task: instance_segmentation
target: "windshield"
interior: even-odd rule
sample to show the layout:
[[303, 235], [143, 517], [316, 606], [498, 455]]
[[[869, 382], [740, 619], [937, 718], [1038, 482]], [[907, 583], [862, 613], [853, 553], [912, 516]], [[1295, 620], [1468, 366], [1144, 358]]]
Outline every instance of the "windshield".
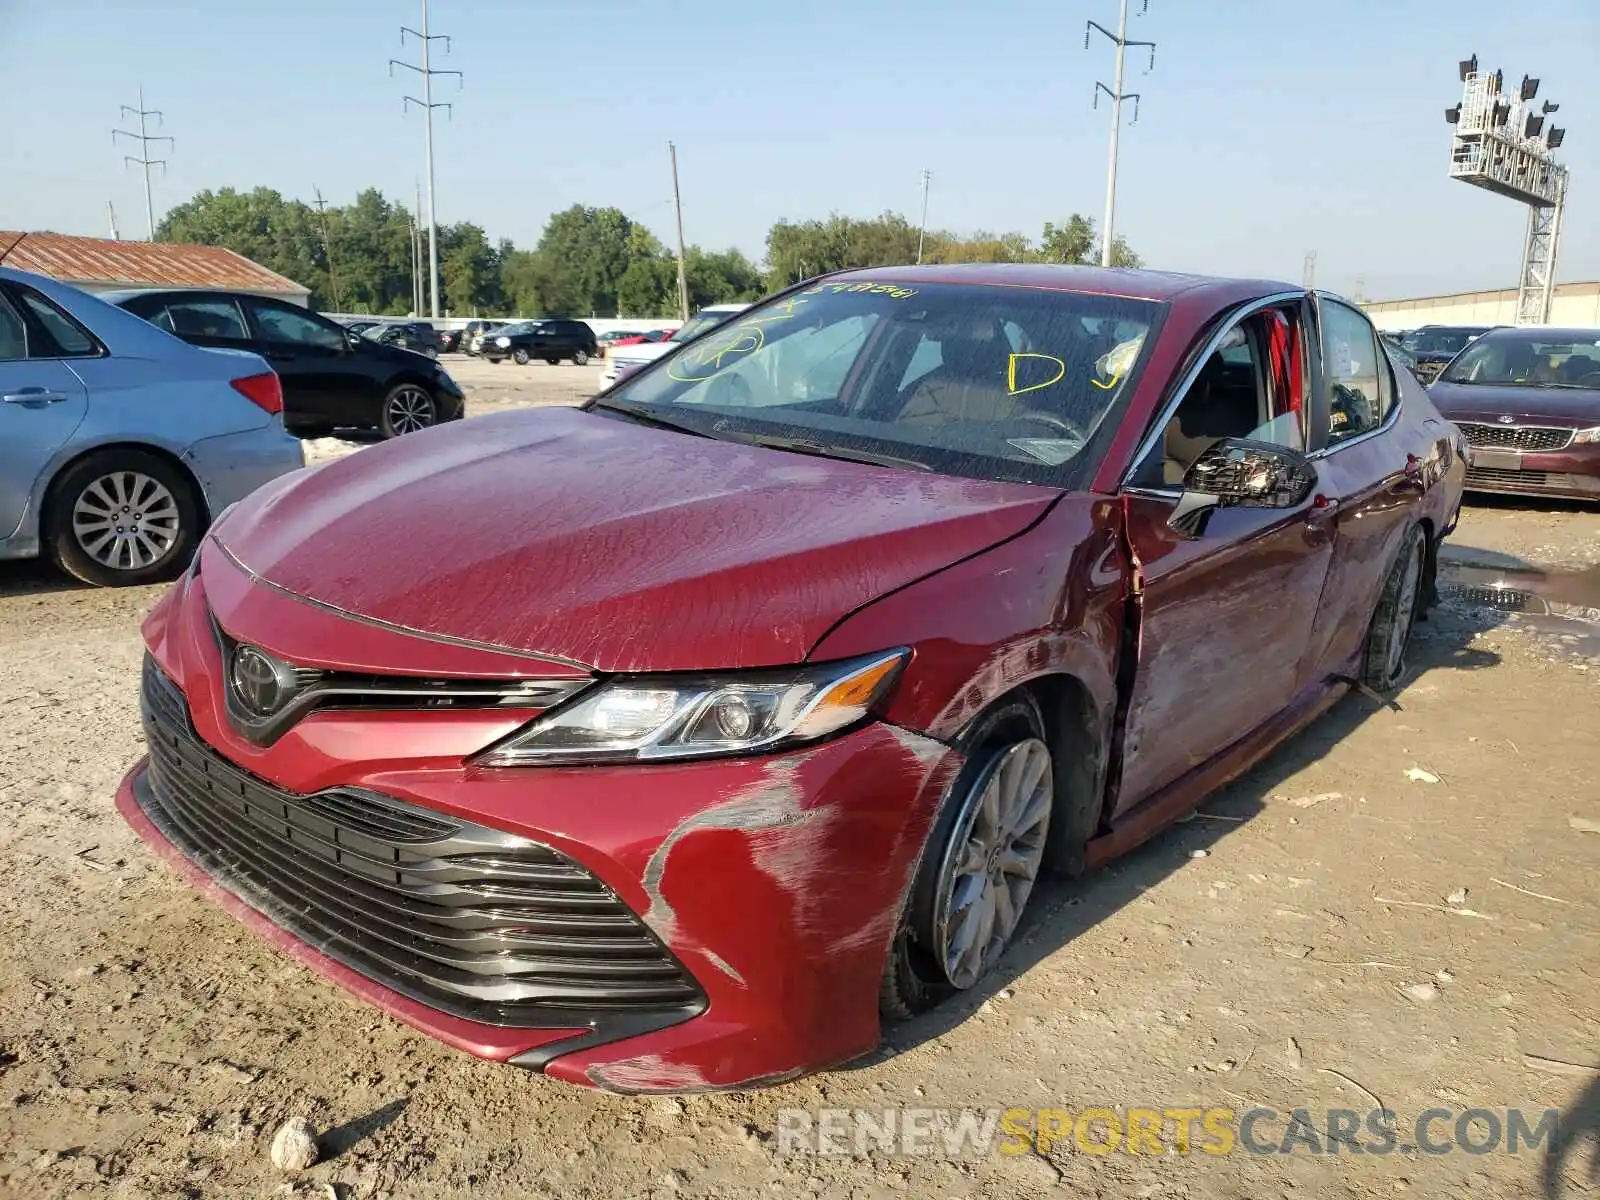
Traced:
[[1600, 331], [1528, 332], [1510, 330], [1485, 336], [1454, 361], [1441, 378], [1451, 383], [1538, 387], [1572, 387], [1600, 390]]
[[602, 404], [718, 438], [967, 476], [1073, 487], [1087, 484], [1123, 400], [1136, 377], [1161, 307], [1151, 302], [1053, 291], [966, 285], [851, 282], [819, 284], [769, 301], [737, 316], [732, 323], [630, 376], [602, 399]]
[[1407, 335], [1401, 344], [1415, 354], [1439, 355], [1444, 354], [1454, 355], [1464, 349], [1474, 337], [1482, 332], [1475, 329], [1441, 329], [1419, 330]]
[[693, 317], [676, 331], [668, 336], [665, 340], [679, 343], [689, 341], [735, 315], [735, 313], [726, 310], [715, 312], [702, 312]]

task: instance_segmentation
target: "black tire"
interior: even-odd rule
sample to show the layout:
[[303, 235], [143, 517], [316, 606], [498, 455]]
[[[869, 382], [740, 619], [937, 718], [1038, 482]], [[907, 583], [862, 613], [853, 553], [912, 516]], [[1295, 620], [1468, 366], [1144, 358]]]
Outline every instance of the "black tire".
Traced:
[[552, 355], [546, 356], [545, 361], [548, 365], [554, 366], [559, 365], [561, 360], [559, 356]]
[[386, 394], [380, 411], [378, 428], [385, 438], [394, 438], [436, 425], [442, 420], [440, 400], [426, 387], [418, 383], [402, 382], [397, 384]]
[[[104, 587], [148, 585], [176, 577], [190, 561], [205, 525], [204, 506], [196, 483], [184, 470], [154, 453], [132, 449], [116, 449], [92, 454], [72, 465], [51, 484], [44, 506], [44, 540], [49, 555], [62, 570], [87, 584]], [[85, 543], [94, 539], [75, 517], [91, 488], [115, 479], [125, 488], [137, 477], [156, 482], [171, 498], [177, 521], [176, 531], [157, 558], [141, 565], [124, 568], [99, 559]], [[167, 538], [152, 527], [146, 534], [162, 542]], [[130, 519], [145, 514], [129, 512]]]
[[979, 718], [962, 741], [969, 757], [945, 796], [931, 830], [888, 957], [880, 989], [880, 1013], [888, 1020], [903, 1020], [925, 1012], [956, 992], [930, 950], [942, 863], [970, 787], [988, 770], [991, 760], [1020, 740], [1039, 737], [1048, 743], [1040, 710], [1032, 698], [1022, 694], [1001, 704]]
[[530, 361], [531, 357], [526, 348], [518, 347], [513, 351], [512, 356], [513, 360], [520, 366], [526, 366]]
[[587, 365], [591, 356], [583, 349], [580, 349], [575, 352], [573, 360], [574, 364], [581, 367]]
[[1428, 547], [1425, 533], [1421, 525], [1412, 525], [1406, 532], [1385, 579], [1363, 649], [1361, 682], [1376, 691], [1386, 692], [1396, 687], [1405, 674], [1405, 653], [1423, 601], [1427, 580]]

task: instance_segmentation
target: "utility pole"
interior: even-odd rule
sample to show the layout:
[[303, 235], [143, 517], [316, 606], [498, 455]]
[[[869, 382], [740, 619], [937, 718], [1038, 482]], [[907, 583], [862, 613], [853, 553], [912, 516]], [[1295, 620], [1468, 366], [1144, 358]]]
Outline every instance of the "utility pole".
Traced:
[[335, 311], [342, 311], [342, 299], [340, 294], [326, 216], [326, 205], [319, 188], [314, 186], [315, 204], [319, 214], [324, 252], [327, 262], [331, 297], [335, 306]]
[[1315, 286], [1317, 259], [1317, 252], [1313, 250], [1307, 252], [1304, 259], [1303, 280], [1303, 286], [1306, 291], [1313, 291]]
[[116, 222], [116, 216], [113, 203], [109, 199], [107, 205], [110, 229], [110, 236], [112, 240], [120, 240], [120, 236], [118, 230]]
[[412, 315], [420, 317], [424, 309], [426, 288], [423, 267], [421, 180], [416, 183], [416, 203], [412, 214], [411, 233], [413, 299]]
[[919, 265], [923, 262], [924, 242], [927, 219], [928, 196], [931, 179], [931, 171], [925, 168], [921, 174], [922, 193], [921, 214], [919, 229], [918, 247], [916, 261]]
[[145, 109], [141, 85], [138, 92], [138, 107], [121, 106], [121, 115], [135, 118], [138, 123], [138, 133], [120, 129], [113, 129], [113, 143], [119, 135], [139, 142], [139, 156], [125, 155], [125, 165], [140, 165], [143, 170], [148, 229], [148, 240], [154, 241], [155, 224], [150, 175], [150, 167], [160, 165], [165, 172], [167, 161], [148, 157], [150, 143], [164, 141], [175, 148], [174, 138], [164, 136], [148, 135], [146, 122], [153, 117], [158, 128], [165, 119], [160, 111]]
[[436, 320], [440, 315], [440, 294], [435, 197], [435, 176], [433, 150], [433, 109], [444, 108], [453, 115], [453, 106], [446, 102], [432, 102], [431, 80], [436, 75], [454, 75], [461, 82], [462, 72], [432, 69], [430, 65], [431, 42], [444, 41], [446, 54], [450, 49], [450, 38], [445, 35], [429, 34], [429, 0], [421, 0], [421, 30], [402, 27], [401, 40], [404, 46], [407, 33], [420, 42], [420, 66], [394, 59], [389, 60], [390, 74], [398, 66], [416, 73], [422, 78], [423, 99], [405, 96], [402, 105], [417, 104], [423, 111], [425, 130], [425, 152], [427, 183], [427, 215], [431, 297], [431, 316]]
[[[1102, 234], [1100, 265], [1105, 268], [1112, 265], [1119, 141], [1123, 100], [1134, 100], [1133, 124], [1137, 122], [1140, 94], [1123, 92], [1125, 53], [1128, 46], [1148, 47], [1150, 51], [1150, 69], [1153, 69], [1155, 42], [1128, 40], [1127, 29], [1129, 0], [1121, 0], [1118, 30], [1115, 35], [1093, 20], [1087, 22], [1084, 44], [1089, 49], [1091, 31], [1099, 31], [1116, 45], [1115, 84], [1113, 89], [1097, 81], [1093, 104], [1097, 108], [1099, 93], [1104, 92], [1111, 98], [1112, 106], [1106, 205]], [[1142, 12], [1148, 12], [1148, 0], [1144, 0]]]
[[677, 270], [677, 284], [680, 318], [686, 322], [689, 317], [689, 307], [685, 260], [685, 247], [681, 201], [681, 195], [679, 187], [675, 144], [669, 140], [669, 153], [671, 162], [674, 204], [676, 211], [678, 253]]

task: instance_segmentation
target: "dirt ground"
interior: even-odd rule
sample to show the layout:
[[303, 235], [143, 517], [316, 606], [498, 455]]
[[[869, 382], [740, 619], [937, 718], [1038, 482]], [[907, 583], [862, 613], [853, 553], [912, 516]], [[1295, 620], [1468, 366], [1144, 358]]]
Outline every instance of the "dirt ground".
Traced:
[[[112, 811], [114, 785], [142, 749], [136, 711], [140, 619], [159, 592], [78, 589], [40, 566], [0, 565], [0, 1197], [247, 1197], [686, 1196], [1248, 1198], [1346, 1196], [1507, 1197], [1540, 1195], [1547, 1152], [1422, 1155], [1091, 1155], [1063, 1140], [1044, 1154], [931, 1157], [780, 1156], [774, 1132], [780, 1108], [1203, 1107], [1295, 1109], [1394, 1109], [1402, 1132], [1427, 1108], [1447, 1109], [1442, 1136], [1466, 1109], [1562, 1109], [1600, 1129], [1600, 789], [1592, 769], [1600, 732], [1600, 645], [1582, 619], [1532, 620], [1453, 591], [1422, 631], [1397, 708], [1354, 695], [1187, 821], [1096, 877], [1038, 893], [1025, 937], [982, 991], [892, 1033], [882, 1053], [851, 1067], [753, 1094], [642, 1099], [602, 1095], [471, 1059], [412, 1032], [302, 969], [207, 903], [149, 854]], [[1576, 569], [1600, 567], [1600, 513], [1567, 505], [1491, 503], [1469, 509], [1450, 549], [1455, 563]], [[451, 362], [476, 413], [519, 404], [572, 402], [592, 388], [598, 369]], [[324, 1162], [297, 1176], [275, 1170], [267, 1154], [274, 1128], [300, 1114], [322, 1131]], [[1549, 1186], [1575, 1197], [1600, 1186], [1600, 1162], [1586, 1146], [1549, 1166]], [[313, 457], [357, 449], [327, 440]]]

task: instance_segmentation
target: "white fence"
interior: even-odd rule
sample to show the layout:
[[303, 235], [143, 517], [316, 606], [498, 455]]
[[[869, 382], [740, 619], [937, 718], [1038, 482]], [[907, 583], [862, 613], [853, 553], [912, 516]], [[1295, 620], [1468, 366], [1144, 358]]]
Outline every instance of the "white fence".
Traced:
[[[641, 317], [637, 318], [573, 318], [584, 322], [598, 335], [615, 330], [622, 330], [641, 333], [666, 328], [676, 329], [682, 322], [676, 318]], [[344, 314], [329, 312], [322, 314], [341, 323], [360, 320], [377, 321], [388, 325], [415, 320], [428, 320], [437, 330], [450, 330], [463, 329], [471, 318], [461, 317], [443, 317], [436, 319], [421, 317], [376, 316], [368, 314]], [[506, 322], [541, 319], [536, 318], [489, 318]]]

